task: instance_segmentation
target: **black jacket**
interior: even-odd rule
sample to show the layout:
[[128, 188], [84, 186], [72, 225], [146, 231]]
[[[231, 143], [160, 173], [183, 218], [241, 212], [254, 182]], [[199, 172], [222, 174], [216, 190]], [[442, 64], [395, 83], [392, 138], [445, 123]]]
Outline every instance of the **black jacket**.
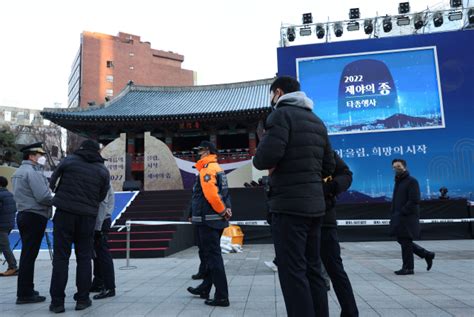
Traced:
[[336, 227], [337, 225], [336, 212], [335, 207], [337, 195], [338, 195], [348, 190], [352, 183], [352, 173], [347, 165], [338, 154], [334, 151], [334, 156], [336, 164], [336, 168], [334, 172], [328, 181], [323, 183], [323, 187], [325, 198], [326, 208], [326, 212], [323, 223], [322, 227]]
[[56, 169], [51, 177], [50, 186], [56, 193], [53, 199], [53, 205], [59, 209], [73, 214], [97, 217], [100, 202], [104, 200], [107, 194], [109, 187], [110, 177], [109, 172], [104, 164], [104, 160], [98, 152], [87, 150], [77, 150], [75, 153], [65, 158]]
[[15, 200], [14, 202], [13, 194], [9, 192], [6, 188], [0, 188], [0, 229], [3, 230], [8, 231], [13, 229], [15, 224], [15, 215], [17, 210]]
[[303, 92], [295, 92], [281, 96], [277, 104], [276, 108], [268, 117], [265, 126], [265, 134], [258, 147], [253, 162], [254, 166], [259, 170], [274, 169], [270, 176], [269, 205], [271, 212], [311, 217], [318, 217], [324, 215], [325, 209], [324, 196], [322, 186], [322, 179], [332, 174], [335, 168], [335, 163], [326, 128], [322, 121], [312, 112], [312, 103]]
[[420, 231], [419, 221], [420, 211], [419, 203], [420, 201], [420, 193], [418, 181], [413, 177], [410, 176], [408, 170], [403, 174], [396, 177], [392, 200], [391, 217], [390, 226], [392, 235], [401, 238], [410, 238], [415, 239], [419, 237]]

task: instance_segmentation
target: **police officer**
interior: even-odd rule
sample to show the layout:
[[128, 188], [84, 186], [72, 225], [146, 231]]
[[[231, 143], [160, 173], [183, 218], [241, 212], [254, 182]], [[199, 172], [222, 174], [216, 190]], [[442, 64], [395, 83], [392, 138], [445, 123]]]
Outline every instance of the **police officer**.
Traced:
[[52, 197], [46, 177], [42, 173], [38, 161], [44, 156], [45, 152], [42, 147], [42, 143], [36, 143], [24, 147], [20, 150], [23, 154], [23, 160], [21, 165], [12, 177], [13, 193], [17, 206], [17, 223], [19, 230], [22, 243], [18, 276], [17, 295], [16, 304], [23, 304], [43, 302], [46, 298], [34, 290], [34, 269], [35, 263], [45, 231], [48, 220], [51, 216]]
[[320, 251], [322, 261], [331, 281], [339, 303], [341, 308], [341, 316], [346, 317], [355, 317], [359, 315], [351, 284], [349, 279], [345, 271], [342, 260], [340, 246], [337, 233], [337, 224], [335, 206], [336, 200], [336, 196], [348, 190], [352, 182], [352, 173], [346, 163], [334, 151], [334, 156], [336, 164], [336, 168], [334, 172], [330, 177], [326, 178], [323, 184], [323, 188], [326, 206], [326, 211], [321, 230], [321, 246]]
[[[226, 307], [229, 306], [228, 293], [228, 287], [220, 245], [220, 239], [224, 228], [228, 227], [228, 221], [232, 215], [230, 197], [228, 191], [228, 185], [226, 175], [217, 162], [217, 153], [216, 146], [211, 142], [203, 140], [197, 149], [200, 160], [196, 163], [195, 168], [199, 171], [199, 175], [194, 186], [192, 196], [192, 222], [197, 225], [199, 233], [200, 243], [207, 266], [207, 271], [203, 282], [195, 288], [191, 287], [187, 289], [192, 295], [198, 295], [205, 299], [205, 305]], [[215, 294], [213, 299], [209, 299], [209, 294], [213, 284], [215, 287]]]
[[75, 152], [64, 159], [58, 166], [52, 175], [50, 183], [55, 192], [53, 203], [57, 208], [54, 218], [54, 246], [53, 267], [50, 290], [51, 300], [50, 311], [57, 313], [64, 312], [65, 289], [68, 277], [68, 267], [72, 244], [74, 242], [77, 266], [76, 283], [78, 292], [73, 296], [77, 303], [75, 310], [82, 310], [92, 305], [89, 297], [92, 275], [91, 261], [93, 246], [94, 231], [100, 203], [105, 199], [109, 189], [110, 175], [99, 152], [101, 146], [94, 140], [85, 140]]

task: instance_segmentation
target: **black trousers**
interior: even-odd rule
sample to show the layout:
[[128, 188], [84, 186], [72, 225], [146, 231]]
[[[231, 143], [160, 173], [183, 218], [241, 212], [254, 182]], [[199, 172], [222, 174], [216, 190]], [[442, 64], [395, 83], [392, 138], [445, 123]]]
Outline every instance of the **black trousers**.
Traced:
[[199, 258], [200, 258], [200, 263], [198, 271], [198, 274], [203, 274], [205, 275], [207, 271], [207, 266], [206, 261], [203, 250], [199, 231], [198, 226], [194, 226], [195, 228], [195, 237], [197, 242]]
[[213, 284], [215, 287], [215, 293], [214, 298], [219, 299], [228, 299], [228, 287], [226, 275], [220, 247], [220, 240], [223, 230], [224, 229], [216, 229], [203, 225], [198, 225], [199, 235], [205, 261], [207, 264], [207, 272], [202, 284], [197, 287], [199, 289], [209, 293]]
[[89, 299], [89, 292], [91, 284], [92, 274], [91, 262], [92, 256], [94, 230], [96, 218], [94, 217], [77, 215], [66, 212], [63, 210], [57, 210], [53, 220], [54, 224], [54, 246], [53, 267], [50, 290], [53, 305], [60, 305], [64, 304], [65, 290], [67, 284], [69, 260], [71, 253], [72, 243], [74, 243], [77, 266], [76, 271], [76, 280], [77, 292], [74, 296], [75, 301], [84, 301]]
[[293, 317], [298, 317], [302, 316], [309, 317], [322, 317], [329, 316], [328, 305], [327, 291], [325, 282], [321, 272], [320, 246], [322, 217], [312, 218], [273, 213], [272, 222], [272, 231], [275, 248], [279, 277], [288, 316]]
[[413, 239], [409, 238], [402, 238], [398, 237], [397, 241], [401, 246], [403, 266], [404, 269], [414, 269], [414, 258], [413, 254], [415, 254], [421, 258], [425, 258], [430, 252], [413, 242]]
[[18, 297], [29, 297], [34, 295], [34, 276], [35, 262], [39, 252], [44, 235], [48, 219], [46, 217], [30, 212], [18, 212], [17, 219], [17, 223], [22, 243], [22, 248], [20, 258], [18, 277], [17, 294]]
[[114, 265], [112, 257], [109, 249], [108, 242], [108, 235], [110, 231], [111, 222], [111, 218], [106, 218], [103, 223], [100, 234], [96, 233], [94, 236], [94, 246], [95, 256], [93, 261], [94, 265], [94, 276], [93, 280], [92, 285], [103, 288], [108, 289], [115, 289], [115, 282]]
[[10, 229], [0, 229], [0, 252], [2, 252], [8, 264], [8, 269], [17, 269], [17, 263], [14, 255], [12, 251], [10, 246], [9, 235], [11, 231]]
[[351, 284], [349, 279], [344, 269], [337, 232], [337, 228], [321, 228], [321, 258], [323, 263], [330, 278], [339, 303], [341, 307], [341, 316], [353, 317], [359, 315]]

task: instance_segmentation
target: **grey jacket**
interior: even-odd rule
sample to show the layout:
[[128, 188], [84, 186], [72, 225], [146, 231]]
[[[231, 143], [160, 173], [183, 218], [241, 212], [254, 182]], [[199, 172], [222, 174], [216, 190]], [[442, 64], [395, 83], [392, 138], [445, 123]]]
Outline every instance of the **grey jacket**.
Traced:
[[106, 218], [110, 218], [114, 209], [114, 204], [115, 200], [114, 197], [114, 193], [112, 185], [110, 185], [106, 198], [100, 203], [99, 208], [98, 214], [96, 220], [95, 232], [96, 231], [102, 231], [102, 227], [103, 223]]
[[12, 177], [12, 182], [14, 199], [16, 202], [18, 212], [30, 212], [38, 214], [49, 219], [51, 217], [52, 196], [47, 179], [41, 172], [39, 167], [29, 160], [24, 160], [21, 165]]

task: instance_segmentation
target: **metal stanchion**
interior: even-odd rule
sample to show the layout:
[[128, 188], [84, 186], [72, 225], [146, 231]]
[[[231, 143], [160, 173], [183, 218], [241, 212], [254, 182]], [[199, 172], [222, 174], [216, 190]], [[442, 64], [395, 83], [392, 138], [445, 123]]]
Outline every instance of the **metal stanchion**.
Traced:
[[126, 266], [123, 266], [118, 269], [122, 270], [129, 270], [138, 268], [135, 266], [130, 266], [130, 240], [131, 224], [130, 220], [127, 220], [126, 223], [126, 228], [127, 232], [126, 239]]

